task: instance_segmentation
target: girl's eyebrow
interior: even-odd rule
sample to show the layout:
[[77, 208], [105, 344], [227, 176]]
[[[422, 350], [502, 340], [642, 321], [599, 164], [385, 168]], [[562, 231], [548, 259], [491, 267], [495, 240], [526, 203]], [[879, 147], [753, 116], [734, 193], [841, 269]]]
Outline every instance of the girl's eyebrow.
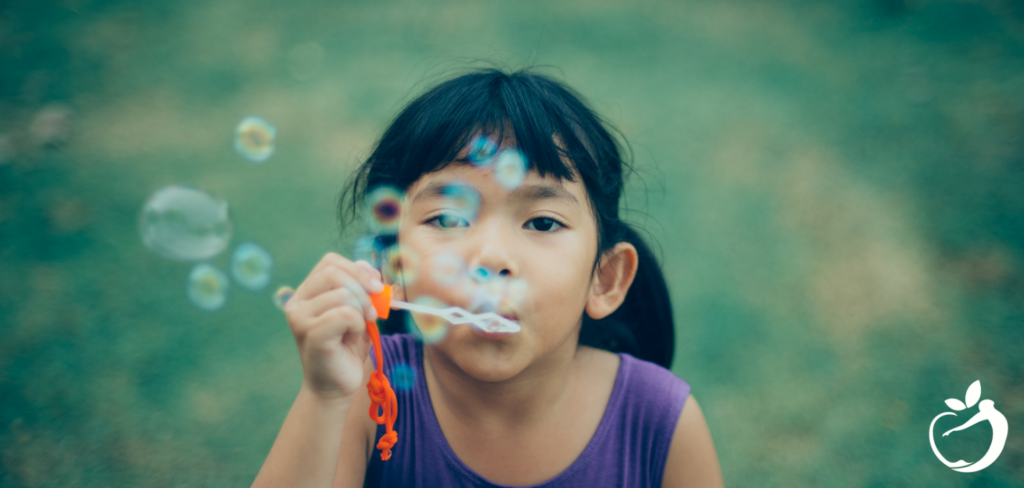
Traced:
[[[578, 199], [562, 186], [551, 184], [532, 184], [528, 185], [524, 185], [512, 192], [508, 199], [515, 201], [528, 200], [557, 199], [561, 199], [569, 201], [578, 207], [579, 203]], [[442, 197], [450, 194], [450, 189], [453, 185], [449, 182], [435, 181], [428, 184], [413, 197], [412, 202], [428, 197]]]
[[560, 199], [569, 201], [579, 208], [579, 202], [576, 197], [562, 186], [550, 184], [533, 184], [531, 185], [524, 185], [512, 192], [508, 199], [515, 201], [522, 200]]

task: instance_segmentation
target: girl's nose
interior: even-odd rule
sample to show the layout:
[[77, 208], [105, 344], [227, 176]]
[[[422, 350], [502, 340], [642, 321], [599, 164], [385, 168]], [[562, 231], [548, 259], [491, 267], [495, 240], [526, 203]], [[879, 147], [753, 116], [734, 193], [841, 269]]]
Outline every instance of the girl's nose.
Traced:
[[467, 260], [470, 267], [477, 266], [485, 268], [490, 272], [501, 277], [516, 277], [519, 273], [513, 257], [512, 248], [515, 244], [516, 235], [503, 225], [492, 222], [482, 225], [478, 224], [473, 240], [473, 249]]

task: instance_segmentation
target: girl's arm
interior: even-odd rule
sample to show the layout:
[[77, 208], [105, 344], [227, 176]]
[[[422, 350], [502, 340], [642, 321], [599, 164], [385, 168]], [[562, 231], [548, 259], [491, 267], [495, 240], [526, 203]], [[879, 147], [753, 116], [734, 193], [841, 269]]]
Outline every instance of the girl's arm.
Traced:
[[274, 487], [313, 487], [324, 488], [330, 486], [335, 477], [345, 429], [345, 422], [351, 407], [352, 399], [325, 400], [312, 393], [303, 385], [277, 437], [269, 454], [253, 484], [253, 488]]
[[[376, 433], [376, 425], [366, 413], [370, 404], [367, 394], [357, 394], [347, 400], [324, 400], [315, 395], [304, 385], [300, 391], [269, 454], [252, 487], [329, 487], [341, 488], [362, 486], [369, 458], [372, 451], [372, 438]], [[368, 357], [364, 369], [364, 378], [367, 383], [374, 368]]]
[[687, 399], [674, 433], [664, 473], [662, 487], [724, 487], [723, 481], [715, 447], [704, 417], [699, 405], [691, 394]]
[[374, 369], [368, 354], [370, 343], [365, 324], [378, 319], [368, 293], [378, 293], [384, 288], [378, 272], [364, 262], [354, 263], [335, 253], [328, 253], [314, 268], [285, 306], [285, 315], [295, 338], [303, 368], [303, 380], [299, 393], [269, 454], [254, 483], [253, 487], [310, 487], [327, 488], [334, 484], [340, 463], [340, 486], [359, 486], [365, 474], [368, 446], [373, 434], [369, 424], [373, 422], [368, 416], [369, 400], [364, 387]]

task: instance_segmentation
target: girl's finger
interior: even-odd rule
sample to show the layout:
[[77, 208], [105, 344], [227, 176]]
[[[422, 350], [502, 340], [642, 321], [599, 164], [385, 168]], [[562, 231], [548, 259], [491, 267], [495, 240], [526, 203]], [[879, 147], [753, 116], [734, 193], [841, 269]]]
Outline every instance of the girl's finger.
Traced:
[[361, 283], [352, 277], [349, 273], [334, 265], [329, 265], [301, 285], [302, 291], [297, 290], [296, 295], [302, 302], [313, 300], [326, 293], [345, 288], [358, 302], [356, 308], [362, 311], [368, 320], [376, 320], [376, 313], [368, 294]]
[[[296, 291], [295, 297], [301, 300], [309, 300], [329, 290], [339, 288], [345, 284], [345, 276], [355, 280], [367, 293], [378, 293], [383, 291], [383, 284], [375, 274], [339, 256], [335, 260], [320, 267], [316, 273], [312, 273], [300, 286]], [[325, 261], [329, 258], [325, 256]]]
[[369, 272], [373, 278], [375, 278], [378, 280], [382, 280], [382, 276], [380, 271], [374, 268], [371, 264], [364, 260], [360, 260], [355, 262], [356, 265], [361, 267]]
[[342, 306], [349, 306], [360, 312], [363, 312], [363, 305], [347, 287], [326, 292], [306, 302], [305, 302], [303, 311], [308, 317], [317, 318], [330, 309]]
[[341, 339], [348, 333], [364, 334], [366, 326], [358, 309], [347, 307], [337, 307], [329, 310], [324, 313], [314, 321], [313, 326], [309, 332], [306, 340], [321, 341], [331, 341]]

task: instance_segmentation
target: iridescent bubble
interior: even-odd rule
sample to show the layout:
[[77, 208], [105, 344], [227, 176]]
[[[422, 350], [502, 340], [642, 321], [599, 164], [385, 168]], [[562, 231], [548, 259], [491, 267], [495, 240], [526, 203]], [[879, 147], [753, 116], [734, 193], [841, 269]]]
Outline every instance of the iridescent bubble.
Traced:
[[147, 200], [140, 214], [140, 233], [143, 243], [152, 250], [166, 257], [181, 260], [198, 260], [212, 257], [226, 248], [231, 238], [232, 226], [229, 216], [227, 202], [211, 194], [194, 188], [178, 186], [170, 186], [157, 191]]
[[277, 289], [273, 296], [273, 302], [278, 308], [283, 310], [287, 304], [294, 294], [295, 290], [288, 286], [282, 286]]
[[471, 222], [476, 220], [479, 210], [481, 199], [479, 192], [473, 187], [467, 184], [459, 182], [455, 182], [445, 186], [442, 190], [442, 196], [444, 205], [457, 211], [466, 219]]
[[416, 376], [416, 370], [411, 366], [404, 363], [397, 363], [391, 368], [390, 381], [396, 390], [401, 391], [406, 391], [410, 390], [415, 386]]
[[528, 292], [528, 288], [527, 283], [523, 280], [514, 278], [508, 280], [505, 284], [501, 300], [498, 306], [498, 313], [506, 313], [516, 311], [525, 299]]
[[493, 281], [498, 275], [498, 273], [488, 267], [476, 265], [469, 268], [468, 272], [471, 279], [478, 283], [487, 283]]
[[375, 189], [367, 195], [367, 204], [368, 222], [373, 232], [381, 234], [395, 234], [399, 229], [403, 207], [404, 193], [397, 189], [389, 186], [383, 186]]
[[497, 156], [497, 160], [495, 164], [494, 171], [496, 181], [504, 187], [511, 190], [518, 188], [523, 182], [526, 176], [528, 168], [525, 159], [520, 151], [513, 149], [505, 149]]
[[450, 287], [457, 285], [466, 275], [466, 263], [459, 254], [448, 251], [443, 251], [435, 256], [432, 262], [430, 270], [432, 278], [441, 286]]
[[201, 263], [193, 267], [189, 275], [186, 289], [189, 299], [200, 309], [211, 311], [221, 308], [226, 301], [229, 284], [227, 276], [217, 268], [205, 263]]
[[383, 247], [379, 241], [373, 236], [368, 235], [357, 238], [353, 247], [353, 256], [357, 261], [362, 260], [374, 265], [379, 262]]
[[239, 284], [250, 290], [259, 290], [266, 286], [270, 279], [273, 263], [271, 255], [263, 248], [253, 243], [244, 243], [237, 246], [232, 258], [232, 275]]
[[[447, 335], [449, 324], [444, 318], [434, 315], [414, 312], [410, 312], [409, 317], [409, 327], [413, 336], [421, 340], [425, 343], [435, 343], [441, 340]], [[414, 303], [441, 309], [447, 308], [450, 306], [432, 297], [419, 297]]]
[[400, 244], [394, 244], [386, 249], [382, 266], [384, 275], [392, 283], [397, 283], [406, 284], [414, 282], [417, 279], [420, 262], [418, 255], [412, 249]]
[[481, 167], [487, 167], [494, 163], [493, 157], [498, 150], [498, 146], [491, 138], [481, 135], [474, 138], [470, 143], [468, 147], [468, 159], [475, 165]]
[[266, 160], [273, 154], [276, 129], [273, 125], [261, 118], [252, 116], [242, 120], [236, 128], [235, 141], [235, 150], [243, 157], [253, 162], [262, 162]]
[[496, 282], [491, 282], [490, 284], [477, 286], [472, 289], [469, 310], [475, 313], [490, 312], [498, 311], [502, 299], [502, 295], [498, 286], [495, 286]]

